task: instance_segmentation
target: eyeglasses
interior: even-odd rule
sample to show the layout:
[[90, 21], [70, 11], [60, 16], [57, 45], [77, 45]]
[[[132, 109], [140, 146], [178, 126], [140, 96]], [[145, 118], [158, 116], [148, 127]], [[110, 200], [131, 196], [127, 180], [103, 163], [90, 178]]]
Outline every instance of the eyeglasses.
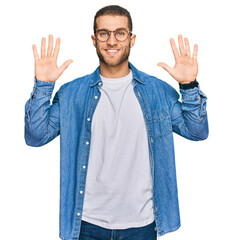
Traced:
[[133, 33], [124, 28], [119, 28], [114, 31], [110, 31], [107, 29], [100, 29], [95, 31], [95, 35], [97, 39], [98, 40], [102, 42], [104, 42], [108, 40], [110, 38], [111, 32], [113, 32], [116, 39], [117, 40], [121, 42], [126, 40], [129, 36], [129, 35], [133, 35], [131, 34]]

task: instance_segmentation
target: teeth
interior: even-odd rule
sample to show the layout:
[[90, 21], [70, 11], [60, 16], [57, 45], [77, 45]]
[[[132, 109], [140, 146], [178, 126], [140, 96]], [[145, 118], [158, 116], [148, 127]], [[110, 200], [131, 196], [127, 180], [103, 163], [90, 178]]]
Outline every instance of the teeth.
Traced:
[[117, 52], [119, 50], [106, 50], [109, 52]]

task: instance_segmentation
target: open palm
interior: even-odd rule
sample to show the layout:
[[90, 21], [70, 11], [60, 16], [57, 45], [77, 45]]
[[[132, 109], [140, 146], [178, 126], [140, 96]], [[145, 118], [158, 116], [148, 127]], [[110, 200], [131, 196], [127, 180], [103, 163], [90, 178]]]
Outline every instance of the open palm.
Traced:
[[175, 59], [175, 66], [172, 68], [165, 63], [158, 63], [158, 65], [162, 67], [177, 81], [181, 84], [187, 84], [195, 80], [198, 73], [198, 69], [197, 56], [198, 47], [195, 43], [194, 47], [193, 56], [191, 57], [189, 42], [187, 38], [184, 39], [185, 45], [184, 47], [183, 39], [182, 35], [179, 35], [178, 37], [180, 54], [179, 53], [175, 43], [174, 38], [170, 39], [170, 42]]
[[53, 52], [53, 36], [49, 34], [49, 39], [47, 53], [46, 55], [46, 39], [42, 37], [41, 46], [41, 57], [40, 59], [37, 50], [36, 45], [33, 45], [33, 52], [35, 60], [35, 75], [37, 80], [44, 81], [55, 82], [61, 75], [64, 71], [72, 62], [72, 60], [68, 60], [61, 65], [61, 67], [57, 67], [57, 59], [60, 47], [60, 38], [57, 38], [54, 50]]

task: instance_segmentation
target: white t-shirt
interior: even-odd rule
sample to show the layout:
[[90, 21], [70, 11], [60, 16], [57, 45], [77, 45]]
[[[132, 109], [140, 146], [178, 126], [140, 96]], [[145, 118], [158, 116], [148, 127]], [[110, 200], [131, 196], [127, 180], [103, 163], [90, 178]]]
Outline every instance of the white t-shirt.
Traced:
[[149, 152], [147, 132], [141, 108], [133, 90], [132, 77], [132, 71], [128, 75], [124, 77], [116, 79], [105, 78], [101, 76], [103, 82], [100, 98], [93, 116], [91, 130], [91, 142], [83, 209], [82, 220], [86, 221], [99, 226], [110, 229], [124, 229], [134, 227], [141, 227], [154, 222], [152, 194], [152, 183], [149, 158]]

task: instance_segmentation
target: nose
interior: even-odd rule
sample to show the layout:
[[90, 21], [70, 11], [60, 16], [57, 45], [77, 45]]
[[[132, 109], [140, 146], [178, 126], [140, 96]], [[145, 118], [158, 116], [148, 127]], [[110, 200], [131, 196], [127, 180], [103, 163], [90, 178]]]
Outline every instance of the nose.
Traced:
[[114, 32], [110, 32], [110, 36], [108, 40], [106, 42], [108, 43], [106, 44], [113, 45], [117, 44], [117, 41], [115, 37]]

